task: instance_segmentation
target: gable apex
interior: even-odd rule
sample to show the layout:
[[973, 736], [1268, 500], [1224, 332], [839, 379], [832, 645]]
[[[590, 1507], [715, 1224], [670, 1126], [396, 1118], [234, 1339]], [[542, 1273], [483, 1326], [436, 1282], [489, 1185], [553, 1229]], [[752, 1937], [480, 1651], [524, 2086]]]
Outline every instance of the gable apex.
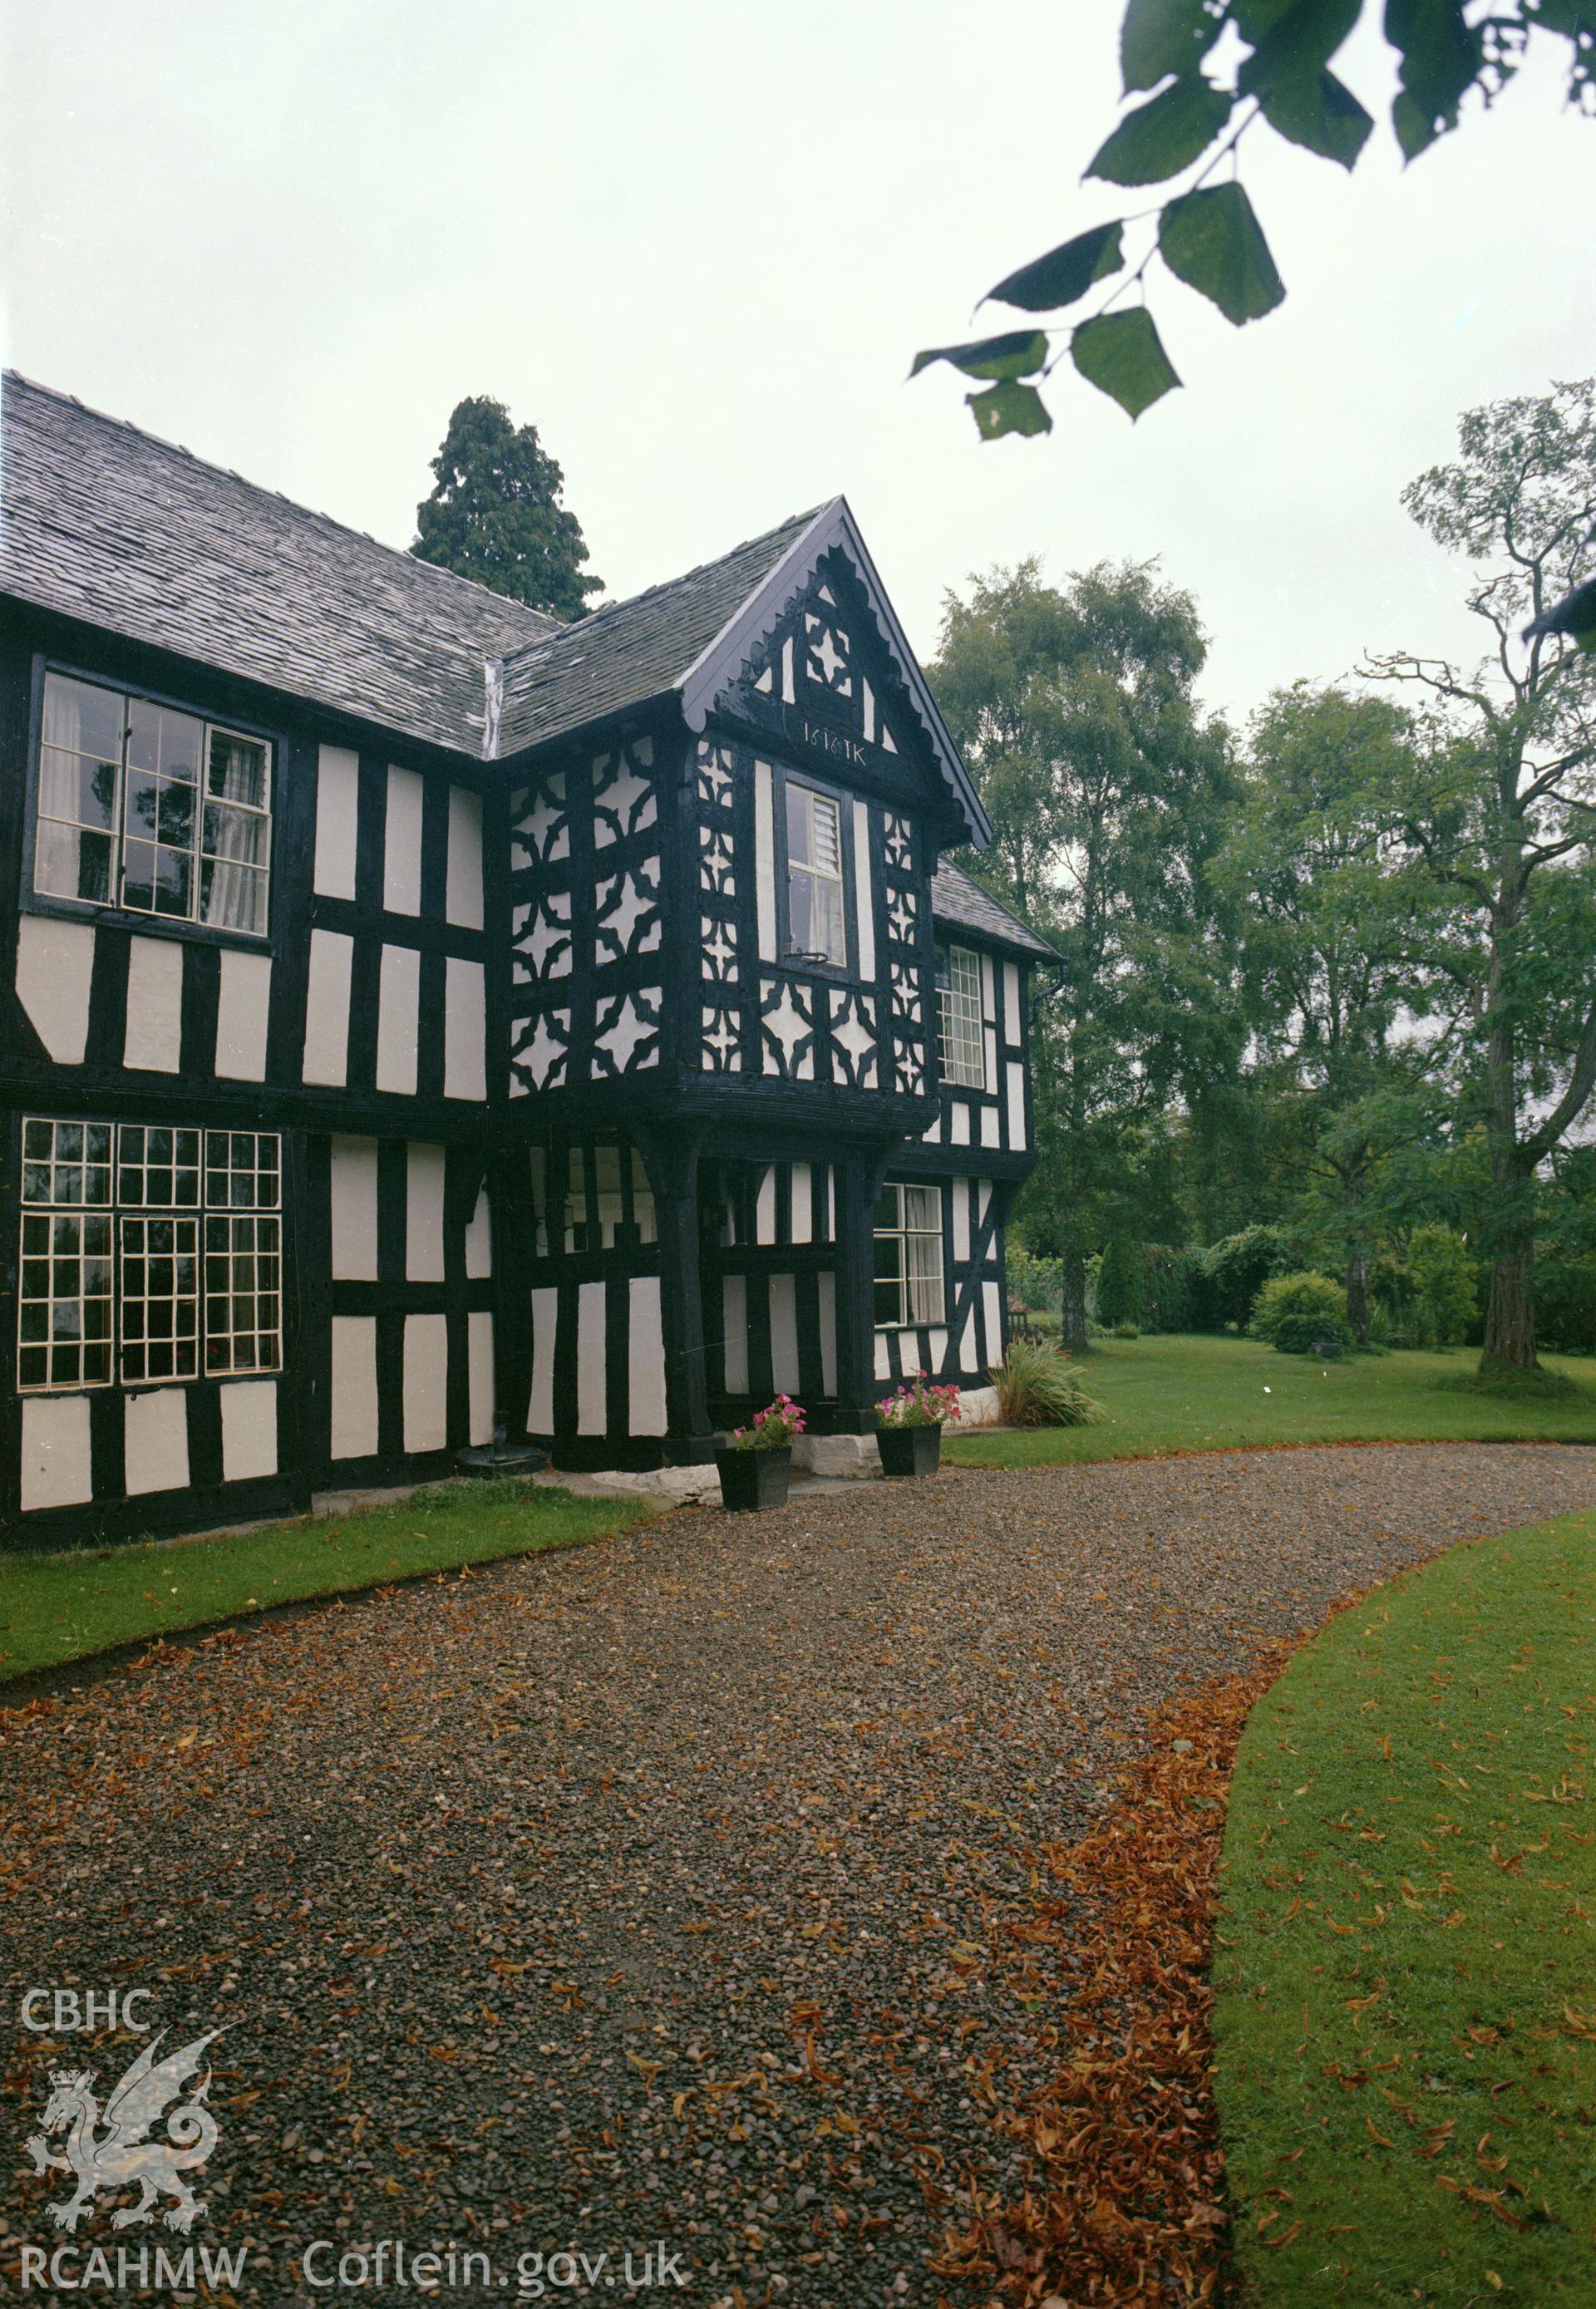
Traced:
[[768, 641], [794, 600], [812, 584], [827, 555], [837, 549], [846, 556], [865, 596], [882, 647], [919, 720], [939, 770], [974, 843], [984, 847], [991, 839], [991, 827], [958, 748], [942, 718], [880, 578], [846, 498], [839, 496], [819, 508], [763, 580], [739, 606], [677, 683], [688, 727], [701, 732], [716, 701]]

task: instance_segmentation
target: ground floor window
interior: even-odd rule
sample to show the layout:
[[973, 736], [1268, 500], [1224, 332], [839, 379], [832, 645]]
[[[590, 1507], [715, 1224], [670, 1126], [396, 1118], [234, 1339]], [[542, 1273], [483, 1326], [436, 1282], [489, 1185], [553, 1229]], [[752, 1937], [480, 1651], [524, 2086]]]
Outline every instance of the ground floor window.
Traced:
[[874, 1273], [875, 1323], [878, 1327], [897, 1327], [945, 1320], [945, 1303], [941, 1192], [939, 1187], [889, 1182], [883, 1189], [875, 1211]]
[[274, 1134], [29, 1118], [23, 1121], [18, 1364], [19, 1388], [32, 1390], [187, 1380], [202, 1374], [273, 1371], [281, 1367], [281, 1146]]

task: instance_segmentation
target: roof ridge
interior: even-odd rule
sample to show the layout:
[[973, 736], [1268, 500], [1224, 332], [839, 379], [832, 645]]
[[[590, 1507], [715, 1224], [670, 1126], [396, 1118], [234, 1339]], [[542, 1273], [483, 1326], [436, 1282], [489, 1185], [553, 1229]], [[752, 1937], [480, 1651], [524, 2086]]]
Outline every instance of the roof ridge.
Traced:
[[372, 547], [403, 563], [429, 571], [503, 608], [510, 614], [545, 620], [551, 631], [529, 636], [523, 647], [533, 647], [551, 640], [568, 628], [551, 615], [400, 547], [394, 547], [371, 533], [288, 496], [286, 492], [265, 485], [128, 419], [102, 410], [73, 394], [48, 385], [8, 366], [0, 374], [8, 385], [19, 385], [50, 401], [69, 405], [99, 422], [131, 435], [207, 471], [230, 480], [256, 497], [275, 500], [299, 516]]
[[510, 654], [516, 662], [593, 630], [599, 621], [724, 566], [740, 554], [760, 545], [787, 530], [805, 528], [834, 500], [827, 500], [803, 513], [790, 515], [709, 558], [642, 588], [630, 595], [602, 602], [580, 618], [558, 627], [555, 632], [534, 638]]

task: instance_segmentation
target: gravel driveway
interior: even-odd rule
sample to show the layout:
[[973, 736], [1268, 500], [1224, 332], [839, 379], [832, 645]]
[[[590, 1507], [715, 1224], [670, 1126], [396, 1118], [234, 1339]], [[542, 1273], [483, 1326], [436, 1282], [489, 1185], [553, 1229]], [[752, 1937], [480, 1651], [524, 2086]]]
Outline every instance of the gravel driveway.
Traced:
[[[1045, 2014], [1014, 2002], [984, 1967], [983, 1921], [1027, 1885], [1031, 1847], [1081, 1828], [1146, 1705], [1249, 1659], [1253, 1637], [1312, 1625], [1337, 1596], [1454, 1540], [1596, 1503], [1596, 1452], [1554, 1447], [1427, 1446], [1234, 1454], [1026, 1472], [956, 1470], [928, 1482], [812, 1495], [762, 1518], [681, 1511], [614, 1541], [273, 1624], [92, 1686], [56, 1711], [0, 1719], [8, 2120], [0, 2269], [15, 2279], [19, 2240], [55, 2249], [42, 2183], [22, 2153], [56, 2063], [97, 2064], [103, 2095], [137, 2045], [30, 2037], [17, 2022], [23, 1987], [149, 1987], [149, 2019], [178, 2043], [226, 2021], [211, 2094], [222, 2138], [200, 2185], [211, 2207], [192, 2242], [251, 2249], [237, 2298], [278, 2305], [348, 2296], [305, 2283], [296, 2256], [313, 2239], [326, 2278], [348, 2247], [487, 2253], [499, 2297], [517, 2297], [519, 2256], [568, 2249], [612, 2259], [591, 2292], [620, 2299], [661, 2240], [698, 2303], [936, 2304], [937, 2195], [1012, 2179], [985, 2116], [1046, 2068]], [[76, 2243], [182, 2245], [160, 2227], [111, 2239], [108, 2198]], [[547, 2298], [585, 2298], [581, 2263], [556, 2262]], [[417, 2298], [386, 2277], [363, 2299]]]

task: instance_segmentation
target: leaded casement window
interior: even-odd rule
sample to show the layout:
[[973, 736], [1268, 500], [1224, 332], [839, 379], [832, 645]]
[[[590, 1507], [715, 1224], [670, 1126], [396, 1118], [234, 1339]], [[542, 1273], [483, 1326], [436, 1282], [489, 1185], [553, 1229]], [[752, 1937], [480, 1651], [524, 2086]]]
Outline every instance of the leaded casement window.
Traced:
[[874, 1322], [878, 1328], [938, 1323], [946, 1319], [941, 1191], [939, 1187], [890, 1181], [882, 1188], [874, 1218]]
[[982, 1006], [982, 973], [979, 956], [969, 949], [950, 946], [937, 947], [936, 968], [940, 1072], [944, 1081], [978, 1088], [985, 1088], [984, 1050]]
[[44, 684], [33, 881], [36, 893], [265, 937], [267, 929], [271, 834], [271, 748], [264, 740], [130, 693], [51, 671]]
[[785, 783], [788, 951], [794, 958], [845, 968], [847, 958], [840, 803], [837, 799], [790, 779]]
[[74, 1122], [30, 1117], [23, 1122], [18, 1382], [26, 1390], [165, 1383], [209, 1375], [274, 1371], [281, 1367], [281, 1149], [276, 1135], [161, 1125]]

